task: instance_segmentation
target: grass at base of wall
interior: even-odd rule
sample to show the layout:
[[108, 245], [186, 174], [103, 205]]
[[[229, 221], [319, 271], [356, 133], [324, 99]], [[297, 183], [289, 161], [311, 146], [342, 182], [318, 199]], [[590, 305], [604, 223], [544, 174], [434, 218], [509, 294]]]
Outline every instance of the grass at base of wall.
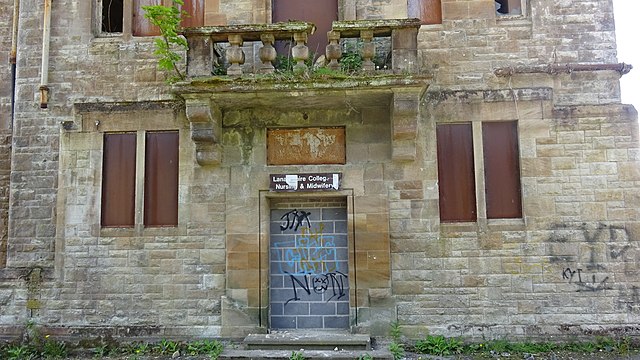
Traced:
[[430, 336], [415, 342], [412, 347], [408, 347], [409, 351], [421, 354], [441, 356], [471, 355], [475, 358], [498, 358], [535, 359], [546, 354], [552, 358], [563, 359], [554, 354], [562, 353], [567, 354], [576, 354], [576, 359], [582, 358], [578, 354], [608, 354], [614, 358], [619, 357], [638, 356], [640, 352], [640, 339], [634, 339], [626, 337], [616, 339], [607, 337], [597, 337], [594, 341], [584, 342], [512, 342], [505, 340], [494, 340], [477, 343], [464, 343], [456, 338], [447, 338], [443, 336]]

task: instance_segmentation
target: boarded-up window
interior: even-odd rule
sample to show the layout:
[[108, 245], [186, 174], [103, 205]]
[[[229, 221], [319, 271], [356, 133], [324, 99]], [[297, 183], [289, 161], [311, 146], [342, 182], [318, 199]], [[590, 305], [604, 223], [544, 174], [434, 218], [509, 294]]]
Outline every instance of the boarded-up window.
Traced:
[[517, 121], [509, 122], [486, 122], [482, 124], [486, 203], [487, 218], [522, 218], [521, 191], [519, 163], [519, 153], [517, 127]]
[[135, 180], [136, 158], [136, 133], [119, 133], [117, 134], [105, 134], [104, 138], [102, 192], [101, 223], [103, 227], [134, 227], [135, 213]]
[[145, 227], [176, 226], [178, 221], [178, 132], [150, 132], [146, 134], [145, 159], [144, 198], [144, 223]]
[[[332, 21], [338, 20], [338, 0], [309, 0], [305, 1], [297, 0], [273, 0], [272, 11], [272, 22], [286, 22], [291, 20], [308, 21], [314, 23], [316, 27], [314, 34], [310, 35], [308, 41], [308, 45], [309, 51], [317, 57], [325, 53], [327, 42], [327, 32], [331, 30], [332, 25]], [[285, 46], [279, 45], [277, 48], [281, 54], [285, 50]], [[291, 51], [287, 46], [286, 51]], [[285, 57], [288, 54], [284, 53]]]
[[181, 8], [181, 11], [187, 13], [183, 15], [181, 25], [183, 27], [199, 27], [204, 26], [204, 0], [184, 0], [184, 4]]
[[476, 206], [472, 127], [470, 123], [461, 124], [441, 124], [437, 126], [437, 148], [439, 191], [440, 215], [441, 221], [448, 222], [475, 221], [477, 217]]
[[148, 19], [144, 18], [144, 11], [141, 6], [159, 5], [161, 4], [161, 0], [133, 0], [132, 28], [132, 32], [133, 36], [150, 36], [159, 35], [160, 31], [158, 27], [152, 25]]
[[408, 13], [408, 17], [421, 19], [423, 24], [442, 24], [442, 13], [441, 0], [407, 0]]

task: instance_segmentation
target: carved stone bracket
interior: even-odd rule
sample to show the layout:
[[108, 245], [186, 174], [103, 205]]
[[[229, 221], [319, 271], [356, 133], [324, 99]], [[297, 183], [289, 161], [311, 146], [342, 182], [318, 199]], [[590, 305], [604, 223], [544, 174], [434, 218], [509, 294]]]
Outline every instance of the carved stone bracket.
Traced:
[[199, 165], [203, 166], [208, 165], [219, 165], [221, 161], [220, 137], [222, 116], [220, 109], [211, 102], [208, 98], [202, 99], [186, 99], [186, 116], [190, 123], [191, 139], [195, 142], [196, 148], [196, 159]]
[[416, 146], [418, 127], [418, 122], [420, 114], [420, 100], [427, 87], [408, 87], [406, 88], [393, 88], [393, 96], [391, 117], [392, 127], [392, 159], [398, 161], [412, 161], [416, 160], [417, 151]]

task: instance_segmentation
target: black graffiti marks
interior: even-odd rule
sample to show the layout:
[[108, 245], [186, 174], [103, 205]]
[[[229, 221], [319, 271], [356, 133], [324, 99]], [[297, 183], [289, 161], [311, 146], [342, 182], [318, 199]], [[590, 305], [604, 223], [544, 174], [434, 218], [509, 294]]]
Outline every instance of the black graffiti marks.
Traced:
[[640, 269], [637, 265], [640, 260], [640, 249], [637, 244], [639, 234], [631, 228], [616, 224], [599, 223], [561, 223], [553, 225], [550, 230], [548, 238], [550, 262], [563, 265], [561, 272], [563, 280], [576, 286], [576, 292], [596, 292], [606, 290], [616, 290], [618, 295], [615, 304], [618, 309], [640, 314], [640, 290], [636, 284], [640, 274]]
[[306, 220], [306, 222], [308, 227], [311, 228], [311, 226], [309, 218], [310, 212], [303, 211], [299, 211], [295, 209], [284, 214], [281, 218], [283, 221], [280, 226], [280, 230], [283, 231], [290, 229], [297, 231], [299, 227], [303, 225]]
[[578, 282], [582, 282], [581, 279], [581, 275], [582, 269], [571, 270], [571, 268], [567, 268], [562, 272], [563, 279], [565, 279], [569, 280], [569, 283], [571, 283], [575, 274], [576, 276], [576, 272], [578, 276]]
[[567, 268], [563, 270], [562, 275], [563, 279], [568, 280], [568, 283], [575, 283], [578, 287], [577, 292], [590, 291], [595, 292], [605, 290], [611, 290], [612, 288], [607, 283], [609, 277], [607, 276], [598, 282], [595, 274], [591, 274], [591, 281], [587, 282], [583, 281], [582, 276], [582, 269], [580, 268], [573, 270], [571, 268]]
[[[608, 255], [610, 260], [625, 259], [625, 256], [631, 248], [630, 242], [631, 236], [627, 229], [623, 226], [600, 223], [593, 224], [581, 223], [576, 225], [564, 224], [562, 223], [553, 225], [548, 240], [551, 244], [551, 262], [560, 263], [578, 261], [582, 261], [585, 265], [586, 270], [607, 270], [602, 262], [606, 260], [606, 255]], [[577, 253], [571, 254], [562, 253], [569, 247], [562, 244], [581, 242], [587, 244], [586, 251], [582, 252], [579, 257]], [[603, 244], [607, 247], [608, 253], [601, 252]]]
[[338, 271], [322, 274], [312, 274], [296, 275], [285, 272], [290, 278], [293, 296], [285, 302], [285, 306], [292, 301], [300, 301], [299, 293], [299, 289], [308, 295], [314, 294], [327, 294], [329, 297], [324, 300], [327, 302], [340, 299], [348, 294], [348, 276], [343, 273]]
[[619, 290], [620, 292], [620, 296], [617, 303], [617, 308], [625, 310], [629, 312], [633, 312], [635, 313], [640, 312], [640, 289], [636, 286], [632, 286], [631, 289], [621, 286]]

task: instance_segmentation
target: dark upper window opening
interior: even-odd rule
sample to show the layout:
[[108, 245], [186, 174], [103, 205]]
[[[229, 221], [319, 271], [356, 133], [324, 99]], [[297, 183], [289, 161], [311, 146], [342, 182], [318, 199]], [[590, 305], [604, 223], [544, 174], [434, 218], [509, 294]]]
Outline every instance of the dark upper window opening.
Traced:
[[497, 14], [502, 15], [522, 15], [522, 0], [495, 0], [496, 6], [496, 10]]
[[123, 32], [123, 0], [102, 0], [102, 32], [109, 33], [116, 33]]

